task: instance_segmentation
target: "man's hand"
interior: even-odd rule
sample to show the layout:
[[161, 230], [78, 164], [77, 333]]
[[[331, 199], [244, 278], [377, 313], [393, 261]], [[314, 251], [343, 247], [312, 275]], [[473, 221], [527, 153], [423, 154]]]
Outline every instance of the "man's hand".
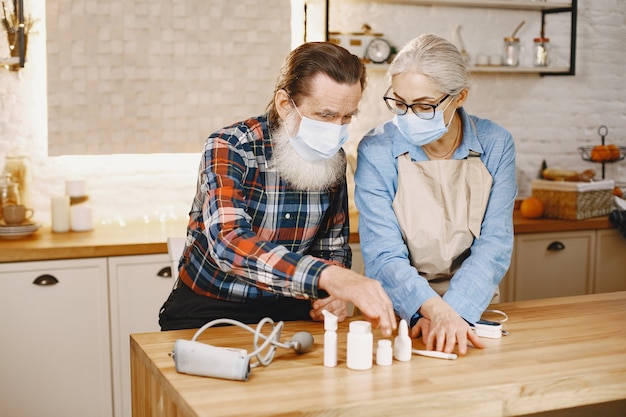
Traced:
[[378, 326], [385, 337], [390, 337], [397, 326], [395, 315], [391, 301], [378, 281], [368, 278], [353, 271], [337, 266], [333, 265], [324, 269], [320, 276], [318, 284], [320, 288], [325, 290], [334, 298], [348, 302], [352, 302], [360, 311], [366, 319], [372, 323], [374, 327]]
[[411, 330], [411, 337], [419, 337], [421, 334], [427, 350], [444, 351], [442, 352], [451, 353], [456, 345], [458, 345], [458, 353], [462, 355], [466, 354], [467, 350], [468, 340], [475, 348], [483, 348], [484, 345], [480, 339], [472, 330], [468, 323], [462, 318], [440, 297], [434, 297], [427, 300], [420, 309], [420, 313], [423, 317], [419, 319], [417, 323]]
[[347, 317], [348, 314], [347, 303], [332, 296], [323, 299], [319, 299], [315, 300], [312, 304], [312, 309], [310, 313], [311, 318], [316, 321], [324, 321], [324, 316], [322, 312], [324, 309], [337, 316], [339, 322], [344, 321]]

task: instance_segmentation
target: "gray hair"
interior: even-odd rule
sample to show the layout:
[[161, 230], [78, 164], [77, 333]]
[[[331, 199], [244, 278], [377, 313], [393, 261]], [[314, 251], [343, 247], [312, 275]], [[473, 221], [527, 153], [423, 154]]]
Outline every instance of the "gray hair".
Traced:
[[408, 72], [416, 72], [430, 78], [439, 88], [442, 92], [454, 96], [458, 94], [464, 89], [469, 88], [469, 72], [461, 54], [455, 45], [444, 39], [432, 34], [424, 34], [412, 40], [401, 49], [391, 64], [387, 74], [390, 81], [398, 74]]

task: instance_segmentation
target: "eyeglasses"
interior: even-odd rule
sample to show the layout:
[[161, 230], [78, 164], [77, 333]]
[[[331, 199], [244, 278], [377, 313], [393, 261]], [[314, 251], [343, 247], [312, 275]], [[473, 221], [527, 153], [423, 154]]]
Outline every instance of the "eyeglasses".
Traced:
[[386, 95], [391, 91], [390, 87], [382, 98], [391, 112], [398, 115], [403, 115], [407, 113], [410, 108], [416, 116], [422, 119], [427, 120], [434, 119], [436, 108], [444, 102], [451, 95], [447, 94], [434, 104], [426, 103], [417, 103], [409, 104]]

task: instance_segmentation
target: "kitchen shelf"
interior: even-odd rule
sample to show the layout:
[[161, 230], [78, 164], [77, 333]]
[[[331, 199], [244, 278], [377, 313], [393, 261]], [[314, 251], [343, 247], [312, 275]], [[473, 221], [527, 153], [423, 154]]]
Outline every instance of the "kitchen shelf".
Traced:
[[522, 0], [426, 0], [340, 0], [346, 3], [376, 3], [397, 4], [423, 6], [450, 7], [488, 8], [493, 9], [534, 10], [542, 11], [549, 10], [568, 10], [572, 8], [572, 2], [553, 2]]
[[[329, 40], [329, 19], [330, 1], [336, 1], [355, 4], [378, 3], [404, 5], [442, 7], [455, 7], [497, 9], [513, 10], [536, 11], [541, 13], [541, 33], [545, 25], [546, 15], [558, 13], [571, 13], [570, 41], [570, 60], [569, 67], [556, 67], [552, 68], [540, 67], [516, 67], [494, 66], [475, 66], [470, 68], [471, 73], [497, 73], [520, 74], [538, 74], [542, 76], [555, 75], [575, 76], [577, 9], [578, 0], [562, 1], [505, 0], [323, 0], [325, 19], [325, 32], [326, 40]], [[386, 65], [372, 64], [368, 68], [378, 68], [386, 70]], [[319, 0], [310, 0], [311, 4], [315, 3], [319, 4]]]
[[[499, 66], [469, 66], [469, 71], [474, 74], [478, 74], [483, 73], [487, 74], [491, 73], [532, 74], [550, 74], [552, 75], [568, 73], [569, 68], [565, 67], [529, 67], [519, 66], [515, 67]], [[366, 67], [368, 71], [376, 71], [385, 72], [389, 69], [389, 64], [377, 64], [367, 63]]]

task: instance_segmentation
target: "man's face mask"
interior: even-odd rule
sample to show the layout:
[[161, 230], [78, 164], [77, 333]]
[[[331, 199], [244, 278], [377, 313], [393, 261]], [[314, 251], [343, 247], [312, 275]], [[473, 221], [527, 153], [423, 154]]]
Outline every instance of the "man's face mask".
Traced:
[[294, 106], [301, 118], [299, 129], [296, 135], [290, 137], [290, 142], [294, 149], [306, 160], [310, 162], [318, 162], [330, 158], [336, 154], [349, 137], [348, 132], [348, 124], [341, 125], [312, 119], [302, 116], [294, 102]]

